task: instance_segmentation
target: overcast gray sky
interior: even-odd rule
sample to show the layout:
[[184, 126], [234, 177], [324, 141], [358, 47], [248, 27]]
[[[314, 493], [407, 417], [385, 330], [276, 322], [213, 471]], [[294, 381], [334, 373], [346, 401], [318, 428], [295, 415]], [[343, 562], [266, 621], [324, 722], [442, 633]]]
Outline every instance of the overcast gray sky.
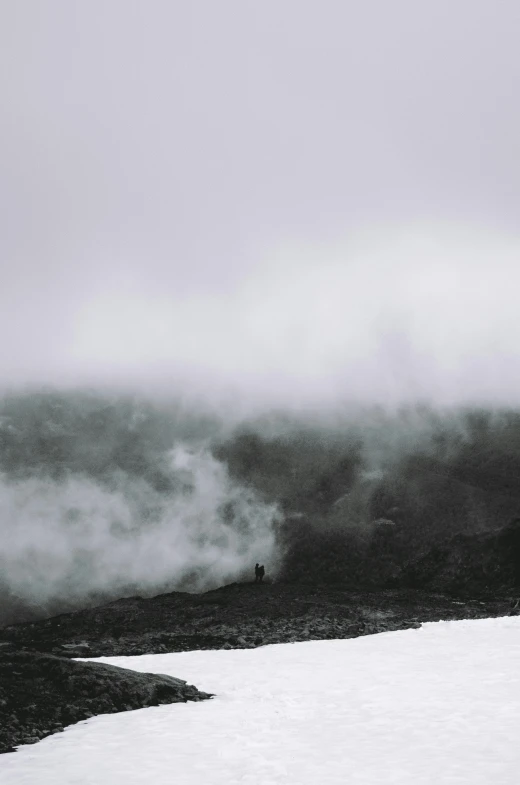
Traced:
[[475, 398], [515, 400], [520, 393], [518, 293], [520, 237], [520, 4], [515, 0], [363, 0], [184, 0], [0, 0], [0, 367], [6, 381], [163, 380], [186, 378], [204, 388], [230, 384], [261, 397], [334, 398], [340, 394], [387, 399], [430, 395], [445, 401]]

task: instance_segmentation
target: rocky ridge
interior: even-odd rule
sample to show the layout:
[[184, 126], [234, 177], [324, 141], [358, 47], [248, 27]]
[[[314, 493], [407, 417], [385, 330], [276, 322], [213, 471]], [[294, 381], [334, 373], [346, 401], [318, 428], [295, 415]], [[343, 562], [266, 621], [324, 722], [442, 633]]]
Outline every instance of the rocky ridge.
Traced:
[[363, 592], [309, 585], [244, 583], [233, 584], [199, 595], [175, 592], [151, 598], [133, 597], [119, 600], [100, 607], [61, 615], [51, 619], [6, 627], [0, 631], [0, 645], [31, 651], [47, 652], [64, 658], [133, 655], [202, 649], [251, 648], [261, 645], [309, 640], [348, 638], [417, 626], [423, 622], [508, 615], [516, 595], [509, 593], [494, 594], [490, 592], [466, 596], [402, 589]]

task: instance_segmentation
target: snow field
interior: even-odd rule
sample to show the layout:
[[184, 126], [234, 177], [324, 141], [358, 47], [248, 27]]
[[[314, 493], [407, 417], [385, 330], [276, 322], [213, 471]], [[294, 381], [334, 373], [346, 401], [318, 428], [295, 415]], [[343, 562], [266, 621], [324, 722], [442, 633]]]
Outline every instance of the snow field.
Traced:
[[204, 690], [218, 694], [212, 701], [164, 706], [92, 718], [11, 755], [0, 756], [0, 785], [247, 785], [344, 785], [409, 785], [516, 785], [520, 780], [520, 616], [495, 619], [425, 624], [421, 629], [393, 632], [353, 639], [273, 645], [251, 650], [204, 651], [98, 659], [144, 672], [165, 673], [182, 678]]

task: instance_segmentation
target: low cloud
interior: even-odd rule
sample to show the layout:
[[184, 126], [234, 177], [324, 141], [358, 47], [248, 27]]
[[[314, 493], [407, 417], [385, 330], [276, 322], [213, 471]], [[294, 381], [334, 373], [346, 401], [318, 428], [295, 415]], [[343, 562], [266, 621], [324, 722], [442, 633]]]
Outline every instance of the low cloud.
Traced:
[[342, 400], [392, 405], [420, 400], [440, 404], [483, 403], [513, 403], [520, 392], [520, 364], [516, 344], [516, 292], [520, 284], [520, 239], [481, 231], [444, 228], [372, 229], [356, 233], [335, 246], [288, 245], [264, 259], [263, 263], [218, 297], [193, 294], [178, 299], [172, 291], [155, 292], [149, 286], [102, 290], [85, 300], [76, 313], [69, 346], [62, 359], [64, 377], [100, 379], [147, 386], [150, 390], [177, 386], [208, 399], [241, 398], [256, 406], [335, 405]]

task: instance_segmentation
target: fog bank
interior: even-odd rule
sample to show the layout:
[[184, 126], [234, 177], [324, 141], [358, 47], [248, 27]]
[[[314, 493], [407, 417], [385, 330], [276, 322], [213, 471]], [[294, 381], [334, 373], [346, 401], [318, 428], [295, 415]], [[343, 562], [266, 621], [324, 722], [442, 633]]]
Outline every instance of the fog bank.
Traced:
[[[165, 433], [166, 447], [147, 430], [147, 416], [137, 409], [125, 420], [124, 402], [114, 405], [101, 398], [79, 405], [54, 393], [50, 402], [46, 396], [10, 399], [10, 415], [1, 419], [2, 472], [0, 476], [0, 585], [4, 608], [0, 621], [8, 621], [16, 604], [24, 608], [22, 615], [41, 615], [131, 593], [151, 594], [174, 589], [200, 592], [251, 574], [255, 561], [267, 561], [271, 575], [276, 574], [280, 562], [275, 544], [275, 529], [280, 516], [275, 504], [264, 503], [253, 490], [231, 479], [225, 464], [217, 460], [194, 433], [189, 444]], [[94, 424], [102, 416], [102, 431], [95, 432]], [[90, 435], [81, 439], [81, 427]]]

